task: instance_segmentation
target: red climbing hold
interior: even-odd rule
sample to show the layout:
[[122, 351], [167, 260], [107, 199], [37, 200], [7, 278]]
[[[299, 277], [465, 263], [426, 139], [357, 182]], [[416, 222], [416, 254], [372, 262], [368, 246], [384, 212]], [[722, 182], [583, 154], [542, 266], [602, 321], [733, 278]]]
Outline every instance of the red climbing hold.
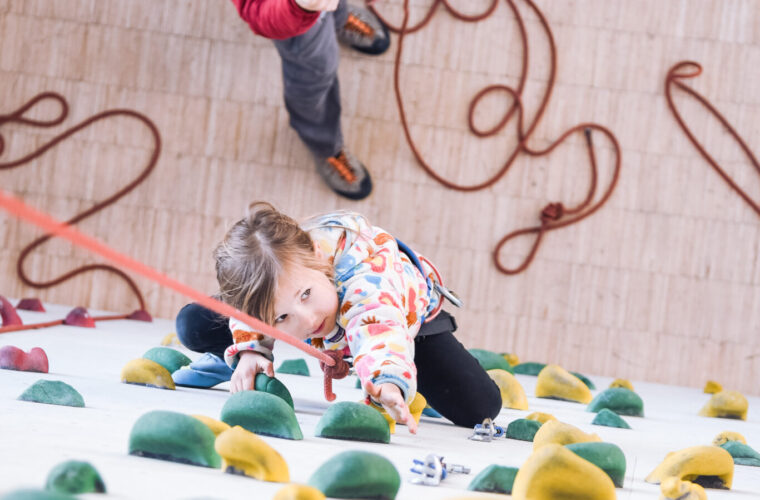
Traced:
[[88, 312], [84, 307], [77, 307], [70, 311], [64, 320], [64, 325], [76, 326], [88, 328], [95, 328], [95, 322]]
[[40, 312], [46, 312], [44, 307], [41, 302], [38, 298], [24, 298], [19, 301], [16, 307], [17, 310], [24, 310]]
[[0, 368], [22, 371], [48, 373], [49, 366], [48, 359], [44, 350], [38, 347], [32, 348], [29, 354], [14, 346], [8, 345], [0, 348]]
[[24, 323], [22, 321], [16, 312], [15, 308], [11, 304], [6, 298], [0, 295], [0, 316], [2, 319], [2, 326], [22, 325]]
[[131, 313], [127, 318], [131, 320], [147, 322], [152, 322], [152, 316], [146, 311], [142, 309], [138, 309]]

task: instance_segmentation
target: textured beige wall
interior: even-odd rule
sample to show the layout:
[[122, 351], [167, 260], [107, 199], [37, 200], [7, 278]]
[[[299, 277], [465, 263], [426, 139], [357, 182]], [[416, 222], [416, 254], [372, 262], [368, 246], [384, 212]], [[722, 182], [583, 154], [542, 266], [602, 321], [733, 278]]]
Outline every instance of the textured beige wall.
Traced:
[[[55, 90], [70, 99], [69, 125], [107, 108], [130, 107], [148, 114], [159, 126], [165, 145], [156, 171], [137, 191], [80, 226], [84, 231], [178, 279], [209, 293], [215, 289], [211, 248], [252, 199], [268, 199], [297, 217], [341, 207], [361, 211], [436, 262], [468, 306], [458, 313], [460, 339], [468, 346], [515, 352], [524, 360], [559, 362], [571, 370], [701, 387], [708, 376], [734, 388], [759, 395], [760, 355], [760, 282], [758, 216], [711, 170], [688, 142], [665, 106], [662, 82], [669, 67], [684, 58], [702, 62], [706, 73], [691, 84], [718, 105], [752, 146], [760, 131], [760, 1], [675, 1], [543, 0], [539, 2], [554, 31], [559, 59], [557, 82], [549, 107], [531, 143], [540, 148], [577, 122], [594, 121], [613, 129], [623, 148], [623, 169], [613, 198], [600, 212], [578, 225], [548, 234], [533, 264], [525, 273], [510, 277], [496, 273], [489, 254], [505, 233], [534, 224], [541, 207], [554, 200], [571, 205], [583, 199], [589, 178], [584, 145], [575, 138], [544, 158], [520, 157], [503, 179], [486, 191], [457, 194], [438, 185], [417, 167], [400, 128], [392, 87], [394, 52], [373, 59], [343, 50], [340, 69], [346, 142], [371, 168], [377, 188], [369, 199], [356, 203], [339, 199], [318, 180], [305, 149], [289, 128], [282, 101], [279, 60], [270, 42], [254, 36], [238, 17], [231, 3], [223, 0], [0, 0], [0, 114], [9, 112], [40, 91]], [[413, 134], [428, 162], [449, 179], [467, 183], [483, 181], [499, 168], [515, 145], [514, 123], [496, 137], [480, 141], [467, 132], [466, 113], [470, 97], [486, 84], [516, 84], [520, 67], [520, 46], [514, 17], [502, 1], [491, 19], [473, 26], [439, 12], [427, 29], [406, 39], [401, 83]], [[81, 133], [27, 167], [0, 172], [0, 185], [59, 218], [67, 218], [120, 187], [139, 172], [149, 153], [150, 135], [135, 122], [123, 118]], [[9, 296], [35, 296], [58, 303], [128, 311], [136, 307], [125, 286], [106, 276], [85, 276], [50, 291], [25, 289], [15, 277], [16, 255], [38, 232], [0, 213], [0, 293]], [[688, 99], [678, 98], [679, 106], [710, 150], [756, 199], [760, 193], [760, 181], [740, 149], [712, 118]], [[547, 44], [535, 15], [517, 0], [530, 34], [532, 55], [525, 100], [530, 117], [545, 88], [548, 71]], [[26, 266], [33, 277], [46, 279], [93, 258], [65, 243], [53, 241], [35, 253]], [[8, 147], [0, 162], [23, 155], [66, 126], [46, 131], [10, 124], [0, 128]], [[170, 318], [185, 300], [138, 278], [154, 314]], [[507, 104], [494, 96], [477, 110], [478, 124], [494, 123]], [[608, 142], [596, 140], [603, 187], [609, 179], [612, 156]], [[526, 238], [504, 249], [505, 261], [515, 264], [528, 246]], [[400, 19], [400, 0], [377, 2], [392, 19]], [[430, 2], [414, 0], [411, 17], [419, 20]], [[486, 1], [454, 1], [475, 14]], [[50, 107], [33, 112], [38, 118], [54, 113]]]

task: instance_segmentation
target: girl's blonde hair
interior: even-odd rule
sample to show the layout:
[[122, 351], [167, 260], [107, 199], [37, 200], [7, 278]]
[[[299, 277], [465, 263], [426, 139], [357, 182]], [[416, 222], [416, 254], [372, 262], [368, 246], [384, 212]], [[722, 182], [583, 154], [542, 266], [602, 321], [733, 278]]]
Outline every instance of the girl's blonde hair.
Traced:
[[292, 218], [280, 212], [268, 202], [255, 202], [250, 205], [246, 216], [232, 226], [214, 252], [221, 300], [230, 305], [269, 324], [274, 324], [275, 317], [274, 300], [278, 281], [284, 270], [295, 264], [321, 271], [332, 281], [333, 267], [316, 255], [313, 242], [308, 233]]

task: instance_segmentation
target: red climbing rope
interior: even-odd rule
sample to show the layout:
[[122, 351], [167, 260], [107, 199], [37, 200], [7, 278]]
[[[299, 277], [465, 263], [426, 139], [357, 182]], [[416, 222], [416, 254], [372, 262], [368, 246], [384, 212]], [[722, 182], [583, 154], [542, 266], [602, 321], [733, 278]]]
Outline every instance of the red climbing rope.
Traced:
[[[67, 224], [76, 224], [119, 200], [145, 180], [155, 167], [161, 150], [161, 141], [159, 131], [153, 122], [146, 115], [127, 109], [113, 109], [96, 114], [59, 134], [36, 150], [17, 160], [0, 163], [0, 170], [17, 168], [35, 159], [65, 139], [94, 123], [113, 116], [125, 116], [134, 118], [146, 125], [153, 136], [155, 146], [145, 167], [135, 179], [112, 195], [66, 221]], [[52, 127], [61, 124], [68, 115], [69, 106], [64, 97], [54, 92], [45, 92], [34, 97], [15, 111], [5, 115], [0, 115], [0, 126], [7, 123], [15, 123], [45, 128]], [[141, 311], [146, 309], [145, 302], [137, 285], [127, 274], [113, 266], [102, 264], [94, 264], [82, 266], [49, 281], [39, 282], [32, 280], [26, 273], [23, 266], [25, 260], [33, 250], [50, 239], [52, 235], [45, 235], [34, 240], [21, 251], [17, 264], [17, 274], [25, 285], [40, 289], [44, 289], [57, 285], [85, 272], [101, 270], [115, 274], [125, 281], [137, 298]], [[56, 101], [60, 106], [60, 115], [49, 120], [36, 120], [24, 117], [25, 113], [45, 99]], [[0, 156], [4, 152], [5, 140], [0, 133]]]
[[347, 362], [343, 360], [343, 356], [342, 351], [325, 351], [323, 352], [335, 362], [332, 366], [324, 362], [320, 361], [320, 367], [324, 373], [324, 390], [325, 398], [329, 401], [333, 401], [336, 397], [332, 390], [332, 379], [340, 379], [344, 378], [348, 375], [350, 368]]
[[[418, 31], [430, 22], [437, 8], [441, 5], [455, 18], [467, 22], [477, 22], [489, 17], [497, 6], [498, 0], [494, 0], [482, 14], [466, 15], [453, 8], [447, 0], [434, 0], [421, 21], [409, 28], [409, 0], [403, 0], [403, 19], [400, 26], [393, 26], [367, 1], [369, 8], [394, 32], [398, 33], [397, 51], [394, 66], [394, 87], [401, 123], [408, 143], [416, 159], [425, 172], [442, 185], [458, 191], [476, 191], [490, 187], [505, 175], [520, 153], [536, 156], [547, 155], [573, 133], [584, 131], [589, 152], [592, 179], [586, 199], [576, 207], [566, 208], [560, 202], [550, 203], [541, 212], [540, 225], [514, 231], [502, 238], [493, 251], [493, 259], [498, 271], [507, 274], [516, 274], [526, 269], [533, 259], [546, 232], [574, 224], [596, 212], [610, 197], [617, 183], [621, 162], [621, 151], [617, 139], [611, 131], [602, 125], [591, 123], [579, 124], [566, 131], [547, 148], [540, 150], [531, 149], [527, 144], [545, 111], [555, 83], [557, 59], [555, 42], [549, 25], [543, 14], [531, 0], [524, 0], [538, 17], [548, 39], [551, 56], [549, 81], [537, 112], [526, 131], [523, 121], [524, 110], [521, 97], [527, 77], [529, 54], [528, 40], [524, 21], [513, 0], [505, 0], [515, 16], [522, 42], [522, 67], [517, 89], [504, 85], [492, 85], [483, 89], [474, 96], [470, 103], [468, 115], [468, 122], [471, 132], [478, 137], [488, 137], [496, 134], [505, 127], [513, 115], [517, 114], [517, 129], [518, 143], [500, 169], [489, 179], [481, 183], [469, 185], [456, 184], [439, 175], [425, 160], [419, 151], [410, 132], [404, 107], [400, 85], [400, 64], [405, 36]], [[608, 137], [615, 150], [615, 162], [613, 174], [607, 189], [597, 202], [592, 205], [597, 185], [597, 169], [591, 137], [591, 130], [596, 130]], [[504, 92], [512, 98], [512, 103], [498, 124], [487, 130], [479, 130], [474, 123], [474, 110], [483, 97], [494, 92]], [[500, 263], [500, 250], [510, 239], [527, 234], [536, 234], [536, 238], [528, 255], [517, 268], [508, 268]]]
[[749, 159], [756, 171], [760, 174], [760, 164], [745, 142], [721, 113], [704, 97], [680, 81], [699, 76], [703, 70], [699, 63], [691, 61], [681, 61], [673, 66], [668, 72], [665, 81], [665, 94], [668, 106], [682, 129], [690, 141], [702, 156], [732, 189], [736, 191], [755, 212], [760, 216], [760, 206], [728, 175], [695, 137], [676, 108], [672, 95], [672, 89], [674, 85], [694, 98], [712, 113], [739, 144]]

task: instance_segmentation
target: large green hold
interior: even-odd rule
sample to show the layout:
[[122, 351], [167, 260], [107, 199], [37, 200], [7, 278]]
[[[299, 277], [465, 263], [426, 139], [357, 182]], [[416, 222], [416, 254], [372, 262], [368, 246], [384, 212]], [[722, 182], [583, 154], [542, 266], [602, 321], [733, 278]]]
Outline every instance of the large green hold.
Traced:
[[85, 407], [84, 398], [71, 386], [61, 381], [38, 380], [18, 397], [19, 400], [35, 402], [47, 404], [60, 405], [76, 407]]
[[144, 353], [142, 357], [150, 360], [162, 366], [171, 374], [183, 367], [190, 364], [192, 360], [178, 350], [168, 347], [154, 347]]
[[352, 402], [339, 402], [330, 406], [319, 421], [315, 431], [316, 437], [385, 443], [390, 443], [390, 431], [388, 423], [380, 413], [365, 404]]
[[739, 441], [729, 441], [720, 445], [720, 446], [729, 452], [733, 458], [735, 464], [739, 465], [756, 466], [760, 467], [760, 453], [759, 453], [749, 446]]
[[591, 423], [595, 425], [628, 429], [632, 429], [624, 419], [614, 412], [606, 408], [602, 408], [593, 419]]
[[[533, 362], [525, 362], [514, 366], [514, 373], [519, 374], [533, 376], [537, 376], [546, 365], [545, 363]], [[593, 390], [597, 389], [594, 383], [584, 375], [577, 372], [569, 372], [573, 375], [580, 379], [589, 389]]]
[[180, 413], [168, 411], [152, 411], [143, 415], [135, 422], [130, 433], [128, 454], [194, 465], [216, 468], [221, 468], [221, 459], [213, 447], [216, 437], [210, 428], [194, 417]]
[[587, 411], [594, 412], [598, 412], [602, 409], [606, 408], [620, 415], [638, 416], [644, 417], [643, 402], [639, 396], [634, 392], [625, 388], [618, 387], [607, 389], [596, 396], [588, 405]]
[[242, 391], [232, 395], [223, 406], [220, 419], [231, 426], [239, 425], [252, 433], [294, 440], [303, 440], [303, 435], [295, 416], [294, 410], [280, 397], [261, 391]]
[[293, 409], [294, 405], [292, 397], [286, 386], [278, 379], [270, 377], [263, 373], [258, 373], [255, 378], [254, 387], [256, 391], [262, 391], [280, 397]]
[[514, 373], [513, 367], [505, 360], [503, 356], [495, 352], [483, 349], [477, 349], [473, 348], [468, 350], [471, 355], [475, 358], [484, 370], [501, 369], [508, 371], [510, 373]]
[[301, 358], [298, 359], [284, 360], [276, 370], [277, 373], [281, 373], [305, 376], [309, 376], [310, 374], [308, 366], [305, 360]]
[[509, 423], [505, 432], [505, 437], [507, 438], [526, 441], [532, 441], [536, 433], [543, 423], [535, 420], [523, 419], [518, 419]]
[[380, 455], [369, 452], [352, 450], [339, 453], [320, 466], [309, 479], [308, 484], [320, 490], [326, 497], [341, 498], [366, 498], [388, 500], [394, 499], [400, 487], [401, 478], [398, 472], [390, 461]]
[[88, 462], [71, 460], [59, 464], [52, 469], [48, 475], [45, 488], [50, 491], [61, 493], [81, 494], [82, 493], [105, 493], [106, 489], [105, 485], [98, 471]]
[[621, 449], [617, 446], [611, 443], [599, 442], [584, 442], [564, 445], [569, 449], [582, 458], [592, 463], [601, 469], [609, 476], [616, 488], [622, 488], [626, 469], [626, 459]]
[[511, 494], [513, 485], [518, 468], [502, 466], [492, 464], [479, 473], [470, 483], [467, 489], [472, 491], [489, 492], [504, 494]]
[[78, 498], [68, 494], [50, 491], [33, 489], [21, 489], [12, 491], [0, 496], [0, 500], [75, 500]]

